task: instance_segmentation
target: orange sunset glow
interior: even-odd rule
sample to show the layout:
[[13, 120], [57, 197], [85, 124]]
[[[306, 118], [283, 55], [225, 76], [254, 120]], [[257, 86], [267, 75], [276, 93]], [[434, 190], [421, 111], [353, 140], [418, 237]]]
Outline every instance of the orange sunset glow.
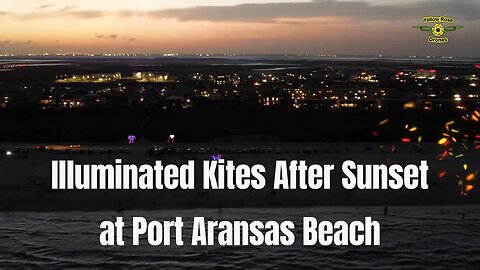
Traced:
[[[176, 1], [135, 1], [131, 0], [101, 1], [87, 0], [81, 1], [67, 0], [63, 1], [3, 0], [0, 4], [0, 53], [86, 53], [208, 53], [293, 54], [309, 53], [348, 54], [436, 54], [457, 56], [468, 55], [478, 55], [477, 45], [480, 40], [480, 1], [475, 0], [461, 1], [438, 1], [433, 6], [432, 1], [350, 0], [310, 0], [283, 0], [243, 0], [221, 1], [217, 0], [199, 1], [186, 0]], [[446, 14], [455, 18], [465, 29], [451, 34], [451, 42], [443, 47], [425, 43], [425, 34], [411, 29], [413, 25], [421, 24], [421, 16]]]

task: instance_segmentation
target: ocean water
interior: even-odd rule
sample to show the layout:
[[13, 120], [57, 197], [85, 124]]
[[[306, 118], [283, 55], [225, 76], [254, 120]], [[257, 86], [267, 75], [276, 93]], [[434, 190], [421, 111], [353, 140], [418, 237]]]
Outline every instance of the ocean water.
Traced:
[[[102, 268], [117, 269], [207, 269], [211, 268], [238, 269], [250, 268], [255, 269], [480, 269], [480, 206], [465, 206], [390, 207], [384, 216], [384, 207], [338, 207], [251, 209], [168, 210], [148, 212], [144, 211], [114, 212], [53, 212], [47, 213], [25, 212], [0, 212], [0, 269], [7, 269], [98, 269]], [[194, 216], [203, 216], [207, 219], [218, 220], [293, 220], [299, 228], [294, 231], [297, 241], [293, 246], [283, 247], [252, 246], [242, 247], [199, 246], [195, 247], [189, 245], [187, 240], [190, 239], [192, 226], [191, 221]], [[113, 219], [118, 216], [123, 216], [127, 227], [132, 225], [129, 221], [134, 216], [143, 216], [150, 220], [169, 220], [181, 215], [185, 221], [184, 236], [185, 246], [153, 247], [143, 241], [141, 246], [131, 246], [131, 235], [125, 235], [126, 246], [120, 247], [101, 247], [98, 240], [100, 221]], [[301, 224], [303, 216], [313, 216], [320, 220], [363, 220], [365, 216], [371, 216], [381, 223], [381, 246], [343, 247], [302, 246]]]

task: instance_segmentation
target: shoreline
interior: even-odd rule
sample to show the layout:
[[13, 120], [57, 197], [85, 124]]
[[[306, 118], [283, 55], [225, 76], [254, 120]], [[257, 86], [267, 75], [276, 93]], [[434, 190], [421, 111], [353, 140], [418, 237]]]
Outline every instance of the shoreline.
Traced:
[[349, 208], [359, 208], [370, 207], [368, 208], [378, 207], [379, 210], [378, 215], [384, 215], [384, 207], [388, 207], [389, 211], [396, 208], [417, 208], [440, 207], [475, 207], [480, 206], [480, 202], [474, 202], [470, 203], [466, 202], [461, 204], [434, 204], [436, 203], [428, 204], [393, 204], [389, 205], [373, 204], [372, 205], [364, 204], [351, 205], [345, 204], [325, 205], [303, 206], [283, 206], [237, 207], [215, 208], [210, 208], [206, 207], [200, 208], [153, 208], [155, 209], [136, 208], [120, 211], [121, 212], [111, 209], [90, 209], [80, 210], [60, 209], [52, 210], [42, 209], [34, 210], [36, 209], [22, 210], [23, 209], [15, 210], [8, 210], [0, 209], [0, 214], [31, 213], [41, 213], [45, 214], [50, 213], [99, 213], [106, 212], [123, 214], [133, 212], [140, 212], [181, 211], [217, 211], [218, 213], [239, 211], [268, 210], [313, 210], [317, 209], [326, 210], [330, 208], [336, 209]]
[[[35, 151], [35, 145], [23, 144], [0, 144], [1, 149], [23, 147], [31, 151], [0, 157], [0, 211], [93, 211], [113, 210], [118, 212], [132, 210], [188, 209], [269, 208], [332, 206], [398, 206], [447, 205], [467, 205], [480, 204], [480, 194], [474, 190], [466, 196], [462, 196], [455, 175], [464, 174], [463, 165], [478, 166], [477, 152], [470, 148], [461, 159], [437, 160], [441, 147], [432, 143], [417, 144], [345, 143], [286, 144], [272, 143], [212, 144], [159, 144], [156, 148], [164, 150], [152, 152], [154, 145], [144, 144], [130, 146], [122, 144], [98, 144], [84, 145], [74, 149], [61, 145], [54, 146], [56, 150]], [[267, 169], [266, 175], [267, 185], [263, 190], [203, 190], [201, 170], [195, 170], [195, 190], [130, 190], [126, 191], [104, 190], [65, 190], [59, 191], [51, 190], [51, 159], [71, 159], [84, 164], [111, 164], [117, 157], [133, 164], [151, 163], [159, 159], [166, 164], [182, 164], [189, 159], [195, 160], [199, 166], [202, 160], [208, 160], [213, 154], [222, 154], [225, 159], [233, 160], [239, 164], [263, 164]], [[417, 163], [421, 160], [428, 160], [430, 168], [428, 174], [429, 190], [344, 190], [339, 183], [339, 170], [332, 175], [332, 186], [330, 190], [271, 190], [275, 162], [277, 159], [291, 160], [295, 159], [304, 160], [311, 164], [335, 164], [335, 168], [340, 168], [337, 164], [350, 159], [362, 164], [377, 163], [391, 163], [406, 164]], [[438, 179], [437, 174], [444, 170], [448, 173], [443, 179]], [[395, 146], [395, 152], [390, 152], [391, 146]]]

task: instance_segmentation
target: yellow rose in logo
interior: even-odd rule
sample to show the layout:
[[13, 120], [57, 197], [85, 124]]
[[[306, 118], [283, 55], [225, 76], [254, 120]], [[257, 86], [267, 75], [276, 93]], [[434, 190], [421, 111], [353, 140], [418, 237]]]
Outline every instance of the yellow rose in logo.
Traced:
[[436, 24], [432, 27], [431, 32], [434, 36], [443, 36], [445, 33], [445, 29], [443, 25], [439, 24]]

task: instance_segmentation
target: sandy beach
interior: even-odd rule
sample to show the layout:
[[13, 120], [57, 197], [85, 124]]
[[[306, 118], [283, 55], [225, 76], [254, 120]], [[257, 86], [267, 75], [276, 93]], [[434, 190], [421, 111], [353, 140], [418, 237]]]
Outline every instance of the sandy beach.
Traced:
[[[6, 144], [0, 145], [2, 152], [0, 159], [0, 211], [56, 211], [79, 210], [87, 211], [108, 210], [120, 211], [141, 209], [145, 210], [164, 209], [271, 207], [292, 207], [338, 205], [379, 205], [383, 206], [398, 205], [421, 205], [470, 204], [480, 202], [480, 197], [474, 188], [467, 196], [462, 195], [458, 177], [463, 178], [472, 170], [478, 170], [478, 153], [471, 147], [463, 152], [463, 156], [438, 160], [438, 156], [442, 153], [442, 147], [432, 143], [418, 144], [342, 143], [296, 144], [257, 144], [253, 143], [219, 144], [146, 144], [129, 146], [124, 144], [70, 146], [66, 145], [42, 145], [42, 149], [36, 149], [34, 144]], [[195, 170], [196, 190], [181, 190], [123, 191], [107, 190], [87, 191], [73, 190], [51, 191], [51, 160], [73, 160], [77, 163], [90, 164], [110, 164], [119, 158], [126, 162], [134, 164], [154, 163], [157, 159], [166, 164], [182, 164], [189, 160], [195, 160], [197, 166], [201, 166], [202, 161], [211, 159], [215, 154], [221, 154], [223, 158], [248, 165], [263, 164], [268, 171], [264, 174], [268, 184], [261, 190], [246, 190], [208, 191], [202, 190], [202, 172], [201, 168]], [[332, 190], [275, 190], [271, 189], [276, 160], [293, 160], [295, 159], [320, 164], [334, 164], [338, 169], [345, 160], [352, 160], [360, 164], [419, 164], [421, 160], [427, 160], [429, 167], [428, 178], [429, 190], [344, 190], [341, 184], [341, 169], [332, 173]], [[465, 170], [464, 164], [469, 164], [469, 168]]]

